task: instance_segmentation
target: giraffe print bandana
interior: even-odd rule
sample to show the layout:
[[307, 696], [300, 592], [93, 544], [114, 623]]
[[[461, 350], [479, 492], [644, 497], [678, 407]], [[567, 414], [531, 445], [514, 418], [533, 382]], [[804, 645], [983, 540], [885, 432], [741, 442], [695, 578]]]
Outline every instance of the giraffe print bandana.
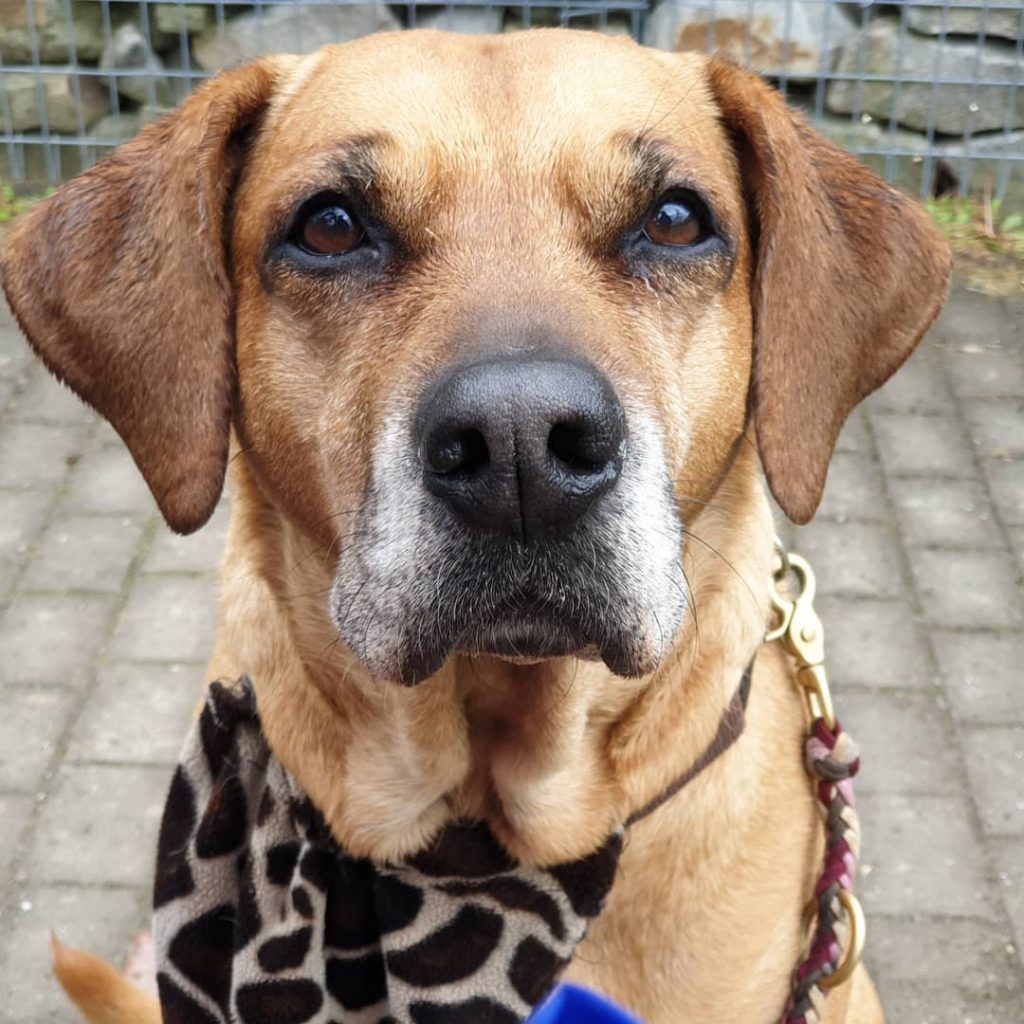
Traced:
[[610, 891], [622, 846], [623, 829], [616, 830], [599, 850], [579, 861], [544, 870], [511, 862], [484, 824], [450, 824], [429, 851], [395, 865], [350, 857], [336, 844], [319, 813], [270, 751], [261, 731], [252, 685], [244, 678], [234, 688], [214, 683], [172, 781], [160, 831], [154, 897], [154, 931], [159, 995], [165, 1024], [519, 1024], [549, 993]]

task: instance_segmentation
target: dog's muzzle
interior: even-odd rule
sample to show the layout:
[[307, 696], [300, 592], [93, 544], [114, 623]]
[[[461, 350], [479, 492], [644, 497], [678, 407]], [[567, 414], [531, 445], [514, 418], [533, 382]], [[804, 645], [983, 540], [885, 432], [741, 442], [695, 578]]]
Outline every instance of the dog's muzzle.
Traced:
[[373, 479], [348, 551], [341, 556], [331, 607], [340, 635], [373, 674], [414, 684], [436, 671], [453, 651], [528, 660], [574, 655], [604, 660], [618, 675], [637, 676], [654, 669], [672, 640], [684, 614], [686, 595], [680, 565], [682, 531], [654, 420], [639, 410], [629, 413], [610, 381], [593, 366], [556, 349], [529, 349], [481, 357], [452, 367], [426, 385], [410, 418], [393, 417], [375, 453]]

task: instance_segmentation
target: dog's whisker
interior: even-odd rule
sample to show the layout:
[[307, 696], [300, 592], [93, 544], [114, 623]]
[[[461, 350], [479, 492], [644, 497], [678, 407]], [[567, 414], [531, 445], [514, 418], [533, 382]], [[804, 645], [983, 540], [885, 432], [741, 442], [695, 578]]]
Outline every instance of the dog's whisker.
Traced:
[[681, 531], [685, 537], [696, 542], [720, 559], [742, 584], [755, 607], [759, 607], [759, 603], [756, 595], [747, 579], [734, 564], [713, 545], [702, 538], [692, 531], [681, 526]]

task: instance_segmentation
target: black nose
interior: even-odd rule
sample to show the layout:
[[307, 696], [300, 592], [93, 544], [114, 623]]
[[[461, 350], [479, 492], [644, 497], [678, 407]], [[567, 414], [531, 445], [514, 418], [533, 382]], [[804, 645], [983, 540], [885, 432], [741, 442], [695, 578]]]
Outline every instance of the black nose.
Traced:
[[531, 353], [494, 358], [454, 368], [423, 396], [416, 423], [425, 487], [443, 500], [463, 520], [476, 528], [497, 531], [528, 541], [545, 532], [561, 530], [573, 525], [599, 497], [615, 486], [621, 470], [625, 436], [625, 416], [620, 402], [609, 381], [592, 367], [562, 356]]

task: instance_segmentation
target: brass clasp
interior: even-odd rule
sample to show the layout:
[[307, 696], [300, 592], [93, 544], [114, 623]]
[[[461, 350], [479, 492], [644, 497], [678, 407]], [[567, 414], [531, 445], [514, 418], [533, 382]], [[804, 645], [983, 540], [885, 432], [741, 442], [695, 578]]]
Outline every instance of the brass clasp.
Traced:
[[[813, 606], [816, 589], [815, 575], [808, 562], [799, 555], [785, 552], [779, 544], [779, 561], [775, 573], [776, 584], [771, 595], [772, 608], [778, 619], [777, 624], [766, 633], [766, 641], [781, 640], [788, 651], [797, 661], [796, 677], [805, 695], [812, 719], [822, 718], [830, 730], [835, 729], [835, 717], [824, 665], [824, 630], [820, 619]], [[782, 589], [788, 577], [795, 577], [797, 590], [794, 598], [788, 600]]]

